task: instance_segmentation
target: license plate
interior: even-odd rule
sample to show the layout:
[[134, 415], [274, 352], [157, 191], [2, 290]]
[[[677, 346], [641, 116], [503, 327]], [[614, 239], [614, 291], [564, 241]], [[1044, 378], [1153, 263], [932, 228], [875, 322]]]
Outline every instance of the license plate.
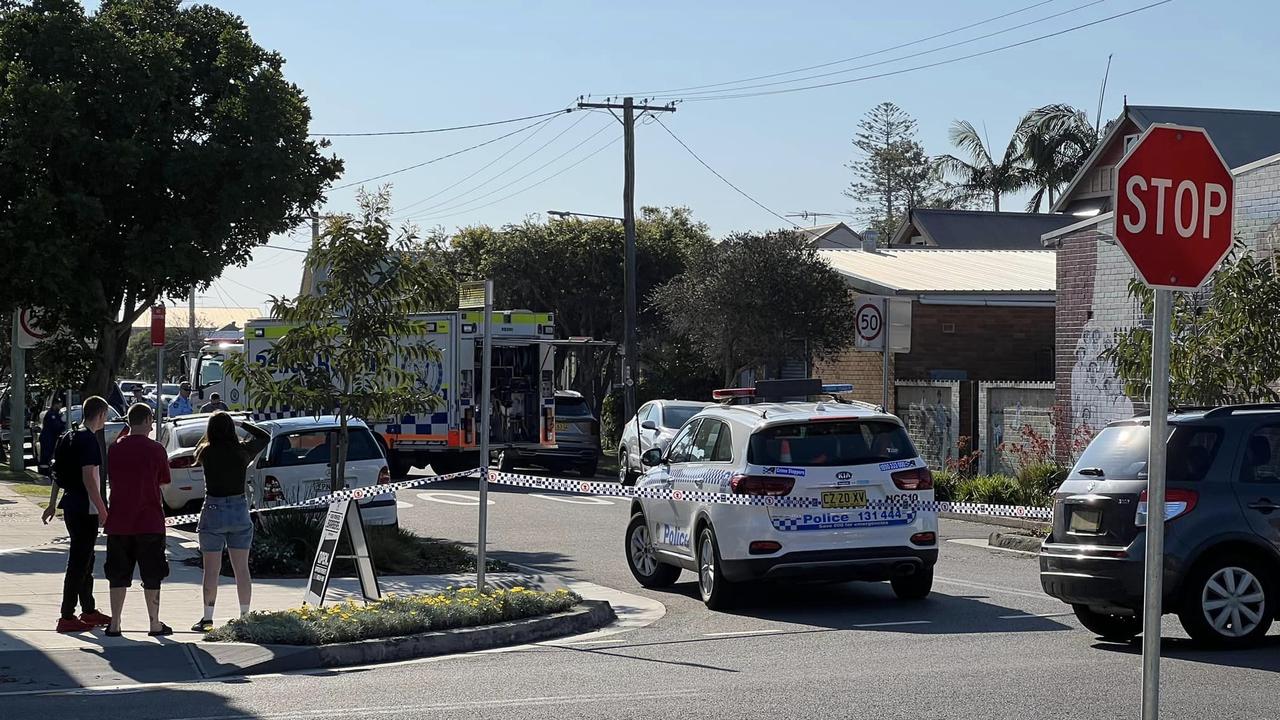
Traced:
[[556, 432], [565, 432], [569, 431], [570, 423], [563, 421], [555, 421], [555, 428]]
[[853, 490], [825, 491], [821, 492], [821, 507], [829, 509], [839, 509], [862, 508], [868, 505], [866, 490], [857, 489]]
[[1099, 534], [1101, 526], [1101, 511], [1095, 510], [1073, 509], [1070, 516], [1069, 531], [1074, 533], [1091, 534]]

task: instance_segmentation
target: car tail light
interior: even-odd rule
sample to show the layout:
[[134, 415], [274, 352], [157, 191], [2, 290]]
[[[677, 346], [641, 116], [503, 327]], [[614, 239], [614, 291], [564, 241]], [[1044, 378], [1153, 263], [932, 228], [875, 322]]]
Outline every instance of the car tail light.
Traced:
[[184, 469], [193, 467], [195, 463], [193, 456], [180, 456], [169, 459], [169, 467], [172, 469]]
[[749, 544], [749, 554], [769, 554], [777, 552], [781, 549], [781, 544], [775, 541], [754, 541]]
[[754, 476], [738, 474], [729, 479], [733, 494], [760, 496], [788, 496], [794, 487], [794, 479], [789, 477]]
[[267, 476], [264, 481], [263, 494], [263, 502], [274, 502], [284, 500], [284, 495], [280, 483], [276, 477], [272, 476]]
[[929, 468], [916, 468], [892, 473], [891, 477], [897, 489], [912, 491], [933, 490], [933, 477]]
[[383, 466], [379, 471], [376, 484], [381, 485], [389, 484], [391, 481], [391, 475], [388, 466]]
[[937, 540], [936, 533], [932, 532], [922, 532], [911, 535], [910, 539], [911, 543], [918, 545], [935, 545]]
[[[1165, 501], [1165, 521], [1167, 522], [1190, 512], [1195, 508], [1198, 500], [1198, 493], [1192, 490], [1176, 489], [1167, 489]], [[1148, 525], [1148, 492], [1144, 489], [1140, 495], [1136, 513], [1135, 524], [1140, 527]]]

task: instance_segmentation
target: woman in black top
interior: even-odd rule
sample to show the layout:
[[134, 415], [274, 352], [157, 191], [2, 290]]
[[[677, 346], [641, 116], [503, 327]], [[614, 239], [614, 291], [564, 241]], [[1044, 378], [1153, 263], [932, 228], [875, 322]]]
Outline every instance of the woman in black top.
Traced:
[[223, 550], [227, 550], [234, 573], [241, 615], [249, 613], [252, 590], [248, 559], [253, 537], [253, 530], [246, 494], [246, 472], [248, 466], [270, 441], [270, 434], [251, 423], [242, 421], [238, 423], [251, 437], [241, 441], [236, 432], [237, 421], [225, 412], [219, 411], [211, 416], [204, 436], [195, 449], [195, 463], [204, 468], [206, 494], [198, 526], [199, 543], [203, 556], [203, 581], [204, 615], [192, 628], [195, 632], [209, 632], [212, 627]]

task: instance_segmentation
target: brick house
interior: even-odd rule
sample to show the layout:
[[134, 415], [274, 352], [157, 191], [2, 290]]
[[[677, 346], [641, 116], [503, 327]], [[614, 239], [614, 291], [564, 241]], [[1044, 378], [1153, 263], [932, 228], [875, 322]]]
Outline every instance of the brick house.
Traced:
[[[1054, 374], [1057, 410], [1076, 427], [1086, 426], [1095, 430], [1112, 421], [1128, 417], [1146, 408], [1146, 399], [1126, 397], [1112, 365], [1100, 356], [1116, 333], [1134, 326], [1142, 320], [1140, 309], [1128, 296], [1127, 287], [1135, 272], [1114, 241], [1111, 201], [1115, 164], [1143, 130], [1155, 122], [1204, 127], [1233, 171], [1236, 181], [1234, 226], [1237, 239], [1254, 252], [1273, 254], [1280, 243], [1280, 113], [1218, 109], [1128, 106], [1054, 206], [1054, 210], [1076, 216], [1077, 222], [1044, 234], [1044, 246], [1057, 251], [1056, 369]], [[1059, 452], [1067, 454], [1060, 437]]]

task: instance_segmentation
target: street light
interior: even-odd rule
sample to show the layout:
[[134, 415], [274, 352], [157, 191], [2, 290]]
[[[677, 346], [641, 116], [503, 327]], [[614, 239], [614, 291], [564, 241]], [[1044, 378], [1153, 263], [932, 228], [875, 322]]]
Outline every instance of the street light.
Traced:
[[545, 214], [563, 219], [570, 217], [581, 217], [612, 220], [619, 222], [625, 222], [623, 218], [612, 216], [557, 210], [547, 210]]

